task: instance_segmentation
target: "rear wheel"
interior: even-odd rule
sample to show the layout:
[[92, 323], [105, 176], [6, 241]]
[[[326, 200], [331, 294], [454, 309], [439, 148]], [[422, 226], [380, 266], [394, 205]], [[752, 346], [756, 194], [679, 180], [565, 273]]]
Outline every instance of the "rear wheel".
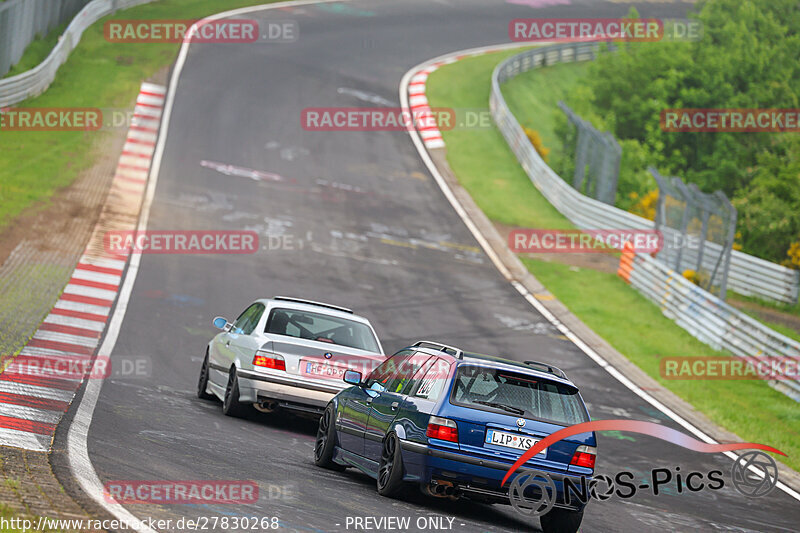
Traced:
[[208, 363], [209, 357], [207, 351], [202, 364], [202, 365], [196, 391], [197, 397], [204, 400], [210, 400], [215, 398], [213, 395], [208, 393], [207, 389], [209, 378], [209, 368]]
[[238, 417], [242, 417], [246, 414], [248, 405], [239, 402], [240, 393], [239, 392], [238, 379], [235, 367], [232, 367], [230, 371], [223, 402], [222, 411], [227, 416]]
[[392, 432], [384, 441], [379, 466], [377, 481], [377, 491], [380, 495], [388, 497], [394, 497], [399, 494], [403, 486], [403, 466], [399, 440], [397, 436]]
[[333, 470], [344, 470], [345, 467], [334, 462], [332, 459], [336, 442], [335, 423], [335, 411], [332, 405], [329, 405], [319, 420], [319, 423], [315, 446], [314, 456], [316, 465], [325, 468]]
[[541, 526], [544, 533], [576, 533], [582, 521], [583, 514], [583, 510], [578, 511], [556, 508], [552, 508], [550, 511], [540, 517]]

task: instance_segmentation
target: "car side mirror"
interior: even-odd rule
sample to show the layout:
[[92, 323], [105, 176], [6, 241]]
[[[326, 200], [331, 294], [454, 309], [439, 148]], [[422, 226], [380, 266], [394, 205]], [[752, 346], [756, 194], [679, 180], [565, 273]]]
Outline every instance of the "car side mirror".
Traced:
[[349, 384], [358, 386], [362, 384], [362, 373], [358, 371], [352, 370], [348, 370], [344, 372], [343, 381]]
[[221, 316], [218, 316], [214, 318], [212, 323], [216, 327], [221, 330], [225, 330], [228, 325], [227, 319]]

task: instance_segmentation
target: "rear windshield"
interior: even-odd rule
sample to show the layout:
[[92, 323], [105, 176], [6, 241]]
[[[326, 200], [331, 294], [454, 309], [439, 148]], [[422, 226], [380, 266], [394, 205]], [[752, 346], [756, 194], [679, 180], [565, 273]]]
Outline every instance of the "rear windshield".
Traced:
[[372, 330], [365, 324], [351, 320], [312, 312], [289, 309], [275, 309], [270, 313], [264, 333], [282, 335], [311, 340], [360, 349], [375, 353], [380, 351]]
[[541, 380], [536, 377], [495, 368], [475, 366], [461, 366], [458, 371], [451, 398], [451, 403], [472, 408], [497, 412], [564, 425], [571, 425], [588, 421], [587, 415], [577, 389], [547, 380]]

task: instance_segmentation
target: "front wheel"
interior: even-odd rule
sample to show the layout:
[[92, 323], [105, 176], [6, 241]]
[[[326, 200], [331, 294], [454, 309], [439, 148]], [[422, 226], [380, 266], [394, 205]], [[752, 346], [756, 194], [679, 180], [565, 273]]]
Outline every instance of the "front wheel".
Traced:
[[345, 467], [334, 462], [332, 459], [336, 442], [335, 423], [335, 410], [331, 404], [325, 410], [319, 421], [318, 431], [315, 443], [314, 456], [316, 465], [325, 468], [333, 470], [344, 470]]
[[377, 491], [380, 495], [388, 497], [396, 497], [400, 492], [403, 485], [403, 466], [399, 438], [392, 432], [384, 441], [379, 466], [377, 481]]
[[227, 416], [238, 417], [240, 418], [245, 416], [248, 406], [239, 401], [240, 394], [239, 390], [237, 373], [235, 367], [232, 367], [230, 371], [223, 402], [222, 411]]
[[577, 533], [583, 517], [583, 509], [579, 511], [556, 508], [552, 508], [549, 512], [539, 517], [543, 533]]

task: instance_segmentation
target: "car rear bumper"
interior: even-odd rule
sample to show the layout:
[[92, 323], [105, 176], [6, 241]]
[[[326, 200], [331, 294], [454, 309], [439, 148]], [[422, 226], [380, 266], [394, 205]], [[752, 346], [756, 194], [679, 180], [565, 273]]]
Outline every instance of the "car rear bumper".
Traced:
[[333, 396], [348, 386], [342, 382], [342, 386], [337, 382], [333, 381], [329, 383], [321, 380], [312, 380], [288, 374], [284, 375], [267, 374], [241, 369], [237, 372], [239, 377], [240, 401], [256, 403], [261, 400], [270, 399], [324, 408], [333, 397]]
[[[456, 451], [447, 450], [406, 440], [401, 440], [404, 463], [411, 479], [427, 483], [435, 481], [453, 484], [459, 490], [466, 495], [478, 497], [500, 503], [509, 503], [508, 494], [509, 481], [504, 487], [499, 484], [513, 464], [508, 461], [486, 459]], [[527, 471], [535, 470], [547, 474], [553, 481], [556, 487], [557, 495], [555, 506], [567, 509], [581, 510], [586, 504], [573, 494], [568, 503], [564, 494], [564, 480], [569, 478], [576, 488], [581, 486], [583, 476], [561, 471], [555, 471], [537, 466], [533, 467], [529, 465], [523, 468]], [[588, 483], [590, 476], [586, 476], [584, 483]]]

